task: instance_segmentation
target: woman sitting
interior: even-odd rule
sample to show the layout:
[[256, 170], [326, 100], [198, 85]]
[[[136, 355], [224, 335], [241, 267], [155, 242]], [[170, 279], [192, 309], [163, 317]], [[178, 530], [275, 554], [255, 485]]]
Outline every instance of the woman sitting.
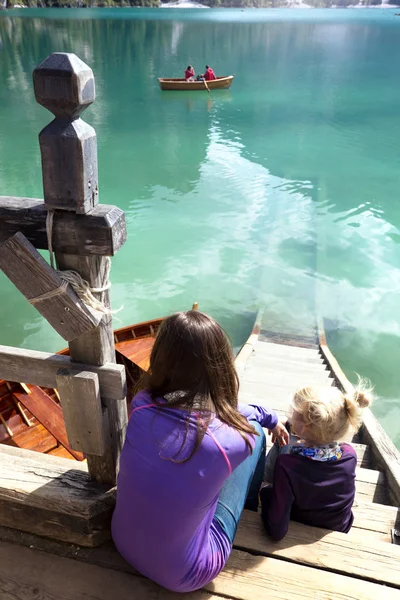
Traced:
[[113, 539], [122, 556], [142, 574], [169, 589], [178, 592], [188, 592], [206, 586], [222, 570], [230, 554], [238, 523], [244, 506], [257, 511], [259, 487], [262, 481], [265, 458], [265, 427], [284, 443], [288, 443], [288, 433], [274, 412], [259, 406], [238, 406], [238, 382], [231, 345], [221, 327], [211, 318], [197, 310], [172, 315], [161, 324], [151, 355], [149, 371], [145, 376], [140, 391], [133, 399], [125, 444], [121, 456], [116, 505], [112, 523]]
[[267, 486], [260, 491], [263, 521], [267, 532], [273, 539], [278, 541], [286, 535], [290, 519], [306, 524], [347, 533], [350, 529], [353, 522], [352, 507], [355, 495], [355, 471], [357, 463], [357, 454], [350, 444], [341, 442], [349, 433], [358, 429], [361, 421], [361, 409], [369, 405], [371, 401], [370, 393], [359, 388], [352, 394], [344, 394], [336, 387], [307, 387], [300, 390], [293, 397], [290, 424], [290, 445], [280, 448], [275, 444], [267, 456], [266, 475], [268, 482], [273, 481], [273, 487]]
[[185, 71], [185, 81], [189, 82], [190, 81], [194, 81], [195, 79], [195, 72], [193, 66], [189, 65]]

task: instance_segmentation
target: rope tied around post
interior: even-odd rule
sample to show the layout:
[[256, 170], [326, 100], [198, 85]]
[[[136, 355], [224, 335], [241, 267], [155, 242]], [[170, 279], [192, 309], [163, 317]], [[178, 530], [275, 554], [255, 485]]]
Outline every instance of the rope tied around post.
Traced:
[[55, 263], [53, 247], [53, 230], [54, 210], [48, 210], [46, 221], [46, 229], [51, 267], [57, 272], [63, 283], [57, 288], [41, 295], [30, 299], [29, 302], [33, 305], [41, 301], [60, 295], [64, 292], [69, 284], [81, 300], [89, 307], [103, 314], [112, 314], [112, 311], [104, 305], [102, 301], [94, 297], [93, 293], [102, 293], [109, 289], [111, 285], [109, 277], [111, 266], [111, 259], [107, 256], [105, 273], [103, 275], [101, 287], [96, 288], [92, 288], [87, 281], [82, 278], [77, 272], [72, 270], [60, 271], [55, 268]]

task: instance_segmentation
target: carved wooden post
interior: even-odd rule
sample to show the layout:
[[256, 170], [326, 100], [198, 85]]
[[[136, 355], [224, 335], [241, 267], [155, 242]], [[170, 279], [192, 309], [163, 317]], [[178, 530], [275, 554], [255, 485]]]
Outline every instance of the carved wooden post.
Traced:
[[[94, 77], [90, 68], [73, 54], [55, 53], [50, 56], [34, 70], [34, 88], [37, 101], [57, 117], [39, 135], [41, 149], [45, 205], [50, 209], [56, 209], [54, 219], [56, 232], [56, 223], [65, 210], [84, 215], [91, 211], [98, 202], [97, 161], [97, 143], [94, 129], [82, 121], [79, 116], [95, 99]], [[104, 415], [108, 422], [105, 428], [105, 442], [106, 452], [103, 456], [87, 455], [89, 472], [99, 482], [114, 484], [127, 421], [126, 401], [101, 397]], [[115, 354], [111, 314], [106, 314], [97, 327], [73, 340], [69, 345], [71, 358], [75, 361], [98, 365], [115, 361]], [[94, 288], [101, 288], [105, 286], [109, 259], [101, 255], [66, 254], [57, 250], [57, 239], [54, 243], [57, 265], [60, 270], [74, 269]], [[106, 307], [110, 307], [110, 295], [108, 289], [94, 294]]]

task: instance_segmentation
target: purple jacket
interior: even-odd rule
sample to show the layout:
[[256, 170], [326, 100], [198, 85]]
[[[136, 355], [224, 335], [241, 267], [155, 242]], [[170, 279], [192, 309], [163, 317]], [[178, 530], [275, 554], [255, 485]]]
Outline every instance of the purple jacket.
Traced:
[[[122, 452], [118, 480], [116, 508], [112, 519], [112, 535], [117, 548], [123, 557], [142, 574], [171, 590], [179, 592], [193, 591], [202, 587], [215, 578], [225, 565], [231, 550], [230, 542], [224, 533], [213, 519], [220, 490], [232, 471], [248, 457], [249, 451], [242, 436], [235, 430], [214, 417], [200, 446], [189, 461], [180, 464], [168, 459], [178, 456], [179, 460], [188, 455], [195, 439], [195, 425], [189, 426], [189, 434], [182, 450], [185, 428], [182, 410], [153, 406], [149, 393], [142, 391], [133, 399], [126, 439]], [[258, 421], [264, 428], [273, 429], [279, 420], [274, 412], [258, 406], [244, 406], [239, 409], [248, 419]]]
[[338, 461], [320, 461], [312, 460], [304, 456], [285, 454], [278, 457], [275, 464], [273, 488], [263, 488], [260, 493], [262, 505], [262, 517], [267, 532], [274, 540], [279, 541], [287, 534], [289, 519], [314, 526], [347, 533], [350, 529], [353, 522], [352, 506], [354, 501], [355, 491], [355, 470], [357, 462], [357, 457], [354, 449], [348, 444], [341, 444], [342, 456]]

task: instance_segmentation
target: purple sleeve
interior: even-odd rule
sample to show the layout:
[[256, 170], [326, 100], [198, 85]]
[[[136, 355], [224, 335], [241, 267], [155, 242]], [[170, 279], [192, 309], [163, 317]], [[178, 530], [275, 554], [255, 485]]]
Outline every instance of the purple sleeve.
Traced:
[[278, 417], [274, 410], [270, 410], [265, 407], [257, 405], [245, 404], [239, 404], [239, 410], [249, 421], [252, 420], [256, 421], [263, 427], [270, 430], [275, 428], [278, 422]]
[[260, 496], [262, 507], [262, 519], [266, 530], [268, 534], [273, 540], [278, 541], [284, 538], [288, 530], [292, 505], [294, 501], [294, 495], [286, 472], [282, 467], [281, 460], [285, 456], [277, 457], [274, 472], [274, 477], [273, 488], [267, 487], [261, 489]]

